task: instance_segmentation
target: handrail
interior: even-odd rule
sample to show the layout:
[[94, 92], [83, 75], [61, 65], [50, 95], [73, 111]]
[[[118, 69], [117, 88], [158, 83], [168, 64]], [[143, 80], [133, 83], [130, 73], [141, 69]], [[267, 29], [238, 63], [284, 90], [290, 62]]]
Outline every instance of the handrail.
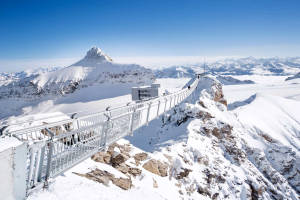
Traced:
[[[24, 132], [35, 130], [39, 130], [51, 127], [60, 126], [60, 125], [74, 122], [74, 119], [66, 119], [60, 121], [48, 123], [43, 125], [39, 125], [35, 126], [27, 127], [23, 129], [21, 129], [10, 131], [7, 132], [7, 135], [13, 135], [17, 136], [19, 134], [24, 134]], [[136, 102], [130, 105], [122, 106], [110, 109], [109, 111], [112, 112], [124, 109], [131, 108], [135, 108], [141, 106], [141, 107], [145, 106], [145, 103], [151, 103], [155, 102], [160, 101], [163, 99], [169, 98], [176, 95], [184, 92], [189, 90], [191, 89], [185, 88], [184, 89], [177, 91], [173, 93], [156, 98], [155, 98], [141, 102]], [[107, 112], [108, 111], [99, 111], [101, 112], [97, 112], [90, 114], [85, 115], [77, 118], [78, 120], [82, 120], [86, 118], [94, 116], [101, 115]], [[23, 122], [19, 124], [25, 124], [28, 122]], [[194, 80], [193, 86], [191, 88], [196, 84]]]

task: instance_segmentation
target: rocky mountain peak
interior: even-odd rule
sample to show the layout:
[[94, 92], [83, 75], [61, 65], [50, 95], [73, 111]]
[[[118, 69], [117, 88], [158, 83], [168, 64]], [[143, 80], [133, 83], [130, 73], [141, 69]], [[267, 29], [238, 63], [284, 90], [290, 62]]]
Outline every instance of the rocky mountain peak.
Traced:
[[85, 59], [92, 60], [92, 59], [95, 60], [99, 60], [103, 61], [112, 62], [112, 59], [103, 52], [100, 48], [96, 47], [92, 47], [86, 54]]

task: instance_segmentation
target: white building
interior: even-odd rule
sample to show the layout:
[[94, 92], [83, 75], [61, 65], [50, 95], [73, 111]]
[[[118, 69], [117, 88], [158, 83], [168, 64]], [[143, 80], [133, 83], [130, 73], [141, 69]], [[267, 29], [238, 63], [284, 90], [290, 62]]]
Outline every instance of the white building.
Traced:
[[132, 100], [135, 101], [145, 100], [153, 98], [160, 96], [160, 84], [151, 84], [151, 86], [147, 86], [133, 87], [132, 90]]

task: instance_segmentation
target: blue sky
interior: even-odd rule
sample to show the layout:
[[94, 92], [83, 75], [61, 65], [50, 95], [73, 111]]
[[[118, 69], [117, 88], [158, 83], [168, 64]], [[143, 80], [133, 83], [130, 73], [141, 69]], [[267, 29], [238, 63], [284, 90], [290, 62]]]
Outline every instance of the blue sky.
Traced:
[[46, 62], [53, 63], [57, 60], [69, 60], [82, 57], [91, 46], [97, 46], [101, 48], [112, 57], [128, 57], [133, 58], [138, 57], [217, 56], [300, 56], [300, 1], [294, 0], [208, 0], [204, 1], [184, 0], [180, 1], [176, 0], [138, 0], [134, 1], [118, 0], [84, 0], [80, 1], [58, 0], [25, 0], [21, 1], [7, 0], [0, 0], [0, 71], [14, 71], [25, 67], [25, 62], [36, 64], [40, 61], [42, 66]]

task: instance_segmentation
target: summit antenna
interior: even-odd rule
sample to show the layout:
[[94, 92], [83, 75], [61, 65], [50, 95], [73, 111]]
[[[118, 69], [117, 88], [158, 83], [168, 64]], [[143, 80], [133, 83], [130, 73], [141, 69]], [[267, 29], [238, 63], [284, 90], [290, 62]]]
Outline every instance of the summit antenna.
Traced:
[[204, 76], [206, 73], [206, 58], [204, 56], [204, 66], [203, 64], [204, 72]]

